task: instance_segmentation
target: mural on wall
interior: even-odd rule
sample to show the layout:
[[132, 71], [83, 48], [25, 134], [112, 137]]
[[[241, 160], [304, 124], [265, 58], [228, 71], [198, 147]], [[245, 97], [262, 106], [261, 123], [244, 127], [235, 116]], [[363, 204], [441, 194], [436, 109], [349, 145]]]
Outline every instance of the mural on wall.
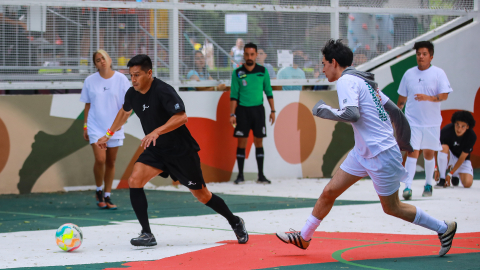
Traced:
[[[15, 193], [49, 192], [92, 187], [94, 183], [93, 172], [94, 159], [91, 147], [83, 138], [83, 115], [84, 103], [79, 102], [79, 95], [0, 96], [0, 194]], [[353, 146], [353, 130], [349, 124], [335, 122], [312, 116], [311, 109], [318, 100], [323, 99], [327, 104], [338, 108], [338, 100], [336, 91], [273, 91], [278, 120], [274, 125], [266, 124], [267, 136], [263, 143], [265, 151], [264, 170], [266, 176], [272, 179], [314, 177], [331, 177]], [[179, 92], [184, 101], [189, 119], [187, 126], [201, 147], [200, 155], [202, 168], [206, 182], [229, 181], [237, 171], [236, 156], [237, 141], [233, 136], [233, 128], [229, 123], [229, 92], [192, 92]], [[454, 91], [442, 105], [443, 126], [449, 123], [452, 114], [459, 109], [471, 111], [475, 119], [480, 120], [480, 97], [478, 93], [480, 85], [480, 77], [476, 75], [476, 63], [480, 62], [480, 54], [476, 47], [480, 25], [475, 22], [435, 41], [435, 56], [432, 64], [444, 68]], [[115, 184], [116, 188], [128, 188], [127, 181], [137, 157], [141, 154], [140, 141], [144, 136], [139, 119], [134, 113], [124, 126], [126, 137], [123, 145], [119, 150], [116, 163]], [[397, 89], [405, 71], [417, 65], [414, 52], [410, 52], [374, 70], [380, 89], [396, 103], [398, 98]], [[255, 174], [257, 170], [252, 136], [246, 150], [245, 173]], [[476, 143], [471, 158], [474, 168], [480, 168], [480, 143]], [[151, 182], [153, 186], [172, 182], [154, 178]], [[480, 124], [473, 130], [480, 135]], [[269, 106], [265, 99], [264, 104], [268, 112]], [[451, 53], [451, 48], [457, 48], [456, 53]]]

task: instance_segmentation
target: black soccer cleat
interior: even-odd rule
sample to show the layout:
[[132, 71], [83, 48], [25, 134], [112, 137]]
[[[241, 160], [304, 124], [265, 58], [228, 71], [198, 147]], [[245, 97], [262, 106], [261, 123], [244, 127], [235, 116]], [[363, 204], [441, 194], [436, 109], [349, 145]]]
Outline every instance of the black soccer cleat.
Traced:
[[245, 182], [244, 177], [245, 176], [238, 174], [240, 175], [238, 175], [236, 180], [234, 180], [234, 184], [240, 184]]
[[444, 178], [440, 178], [440, 179], [436, 185], [435, 186], [436, 189], [440, 188], [444, 188], [445, 184], [445, 180]]
[[441, 244], [441, 250], [439, 251], [439, 255], [440, 257], [445, 255], [450, 249], [457, 229], [457, 223], [452, 221], [444, 221], [447, 225], [447, 229], [445, 233], [441, 234], [439, 232], [438, 236], [440, 240]]
[[459, 178], [457, 177], [452, 177], [451, 182], [453, 186], [458, 186], [459, 184]]
[[156, 239], [155, 238], [153, 234], [144, 232], [143, 233], [143, 229], [141, 233], [137, 238], [132, 238], [131, 241], [130, 241], [133, 246], [153, 246], [157, 245]]
[[271, 181], [266, 178], [266, 177], [262, 175], [261, 177], [260, 175], [257, 181], [257, 183], [262, 184], [271, 184]]
[[246, 229], [244, 221], [242, 218], [238, 217], [239, 218], [239, 222], [233, 226], [232, 227], [233, 230], [238, 240], [239, 245], [240, 244], [244, 244], [248, 242], [249, 238], [248, 233]]

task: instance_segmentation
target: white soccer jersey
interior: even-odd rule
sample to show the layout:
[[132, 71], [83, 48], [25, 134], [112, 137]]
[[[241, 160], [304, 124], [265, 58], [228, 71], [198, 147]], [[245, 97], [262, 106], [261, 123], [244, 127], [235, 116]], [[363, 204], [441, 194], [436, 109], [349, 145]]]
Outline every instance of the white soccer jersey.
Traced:
[[413, 67], [406, 71], [402, 79], [398, 90], [398, 94], [407, 98], [405, 114], [410, 126], [425, 127], [436, 127], [441, 125], [442, 121], [440, 106], [440, 102], [420, 101], [415, 100], [415, 94], [424, 94], [430, 96], [435, 96], [439, 94], [452, 92], [448, 79], [445, 73], [442, 69], [432, 65], [427, 69], [422, 71], [417, 68], [419, 67]]
[[372, 88], [366, 81], [358, 77], [347, 74], [342, 76], [337, 82], [337, 91], [340, 108], [341, 110], [348, 106], [355, 106], [359, 108], [360, 118], [358, 121], [352, 124], [354, 131], [355, 145], [354, 149], [358, 154], [364, 158], [370, 158], [374, 157], [384, 150], [388, 149], [397, 144], [393, 134], [393, 130], [390, 119], [383, 106], [389, 99], [382, 92]]
[[[82, 90], [80, 100], [81, 102], [90, 103], [90, 109], [88, 113], [87, 126], [88, 135], [93, 137], [100, 138], [104, 136], [108, 128], [110, 128], [113, 123], [118, 112], [123, 107], [125, 95], [131, 85], [126, 76], [116, 71], [111, 78], [107, 79], [102, 78], [98, 72], [86, 77]], [[115, 132], [111, 139], [125, 139], [123, 128]]]

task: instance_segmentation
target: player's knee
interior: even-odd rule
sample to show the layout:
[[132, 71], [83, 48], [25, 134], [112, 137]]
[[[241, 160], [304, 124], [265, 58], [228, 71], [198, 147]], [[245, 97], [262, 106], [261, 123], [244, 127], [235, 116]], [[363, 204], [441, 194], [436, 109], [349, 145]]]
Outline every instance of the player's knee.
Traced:
[[334, 201], [338, 196], [337, 192], [336, 191], [332, 189], [327, 186], [323, 191], [321, 195], [321, 197], [323, 200]]
[[108, 167], [111, 168], [115, 167], [115, 160], [106, 160], [105, 164], [107, 168]]
[[104, 158], [96, 158], [95, 161], [95, 165], [100, 166], [105, 166], [106, 162], [106, 159]]
[[398, 207], [393, 206], [389, 205], [382, 205], [383, 210], [387, 215], [391, 215], [392, 216], [397, 217], [399, 213], [399, 211]]
[[131, 175], [128, 180], [129, 187], [132, 188], [139, 188], [143, 187], [141, 185], [141, 179], [133, 175]]
[[474, 181], [467, 181], [464, 183], [462, 183], [465, 189], [466, 188], [470, 188], [472, 186], [473, 182]]

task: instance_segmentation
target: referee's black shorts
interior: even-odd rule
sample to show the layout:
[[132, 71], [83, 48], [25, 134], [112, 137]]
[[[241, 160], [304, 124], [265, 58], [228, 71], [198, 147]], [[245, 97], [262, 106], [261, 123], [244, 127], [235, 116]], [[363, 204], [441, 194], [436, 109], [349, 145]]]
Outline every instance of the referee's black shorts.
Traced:
[[196, 151], [192, 151], [180, 156], [167, 156], [159, 154], [154, 147], [149, 147], [141, 154], [136, 161], [164, 171], [159, 175], [166, 178], [170, 175], [173, 180], [178, 181], [183, 185], [192, 190], [198, 190], [206, 186], [203, 176], [201, 168], [199, 155]]
[[263, 105], [248, 107], [238, 105], [235, 112], [237, 125], [234, 131], [234, 137], [248, 137], [250, 130], [253, 130], [254, 137], [261, 138], [266, 137], [266, 129], [265, 110]]

